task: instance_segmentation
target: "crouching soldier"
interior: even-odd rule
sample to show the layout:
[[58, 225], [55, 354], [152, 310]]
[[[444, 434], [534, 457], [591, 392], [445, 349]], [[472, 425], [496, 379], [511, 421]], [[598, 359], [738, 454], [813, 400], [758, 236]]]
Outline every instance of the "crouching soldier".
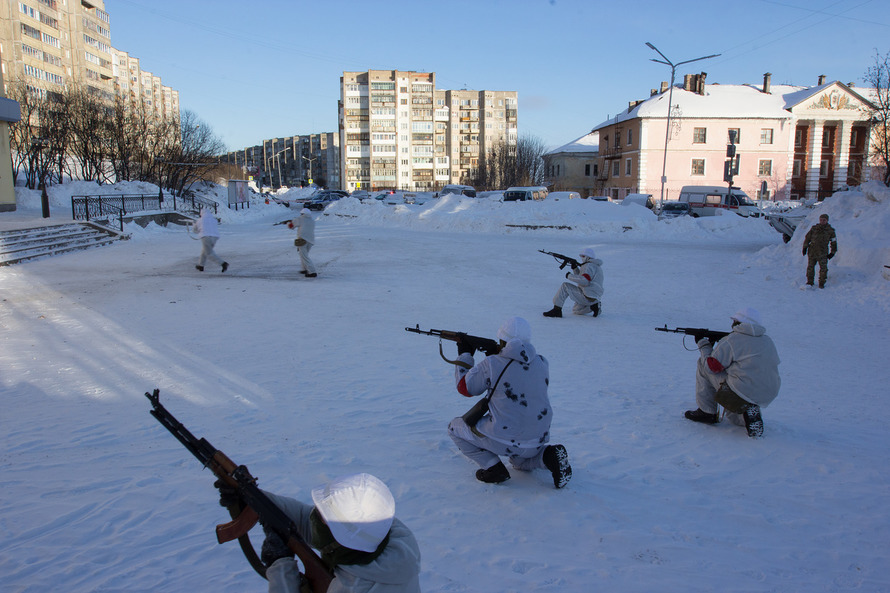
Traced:
[[686, 411], [685, 418], [707, 424], [718, 423], [718, 403], [726, 409], [728, 419], [735, 424], [745, 426], [749, 437], [760, 437], [764, 431], [761, 409], [769, 405], [778, 394], [781, 383], [778, 370], [780, 360], [773, 341], [766, 335], [759, 312], [751, 308], [745, 308], [732, 315], [732, 332], [712, 345], [705, 337], [697, 342], [700, 351], [696, 379], [696, 402], [699, 409]]
[[563, 282], [553, 299], [553, 308], [543, 313], [544, 317], [562, 317], [562, 306], [569, 297], [575, 302], [572, 312], [577, 315], [585, 315], [592, 312], [595, 318], [601, 313], [601, 300], [604, 290], [603, 284], [604, 278], [602, 267], [602, 260], [596, 258], [593, 248], [587, 247], [580, 254], [581, 259], [579, 267], [573, 265], [571, 273], [566, 273], [567, 282]]
[[455, 363], [455, 378], [458, 392], [469, 398], [488, 392], [488, 411], [480, 418], [469, 418], [469, 413], [453, 419], [449, 425], [449, 435], [462, 453], [480, 467], [475, 473], [477, 480], [488, 483], [502, 483], [511, 477], [499, 456], [506, 456], [515, 470], [548, 469], [556, 488], [562, 488], [569, 482], [572, 472], [566, 449], [562, 444], [549, 445], [552, 411], [548, 395], [549, 365], [546, 359], [537, 353], [531, 342], [531, 330], [527, 320], [513, 316], [502, 324], [497, 334], [501, 350], [475, 364], [473, 348], [458, 340], [459, 357]]
[[[368, 473], [342, 477], [311, 491], [314, 506], [290, 498], [264, 492], [294, 523], [301, 537], [320, 553], [321, 560], [334, 575], [326, 593], [419, 593], [420, 550], [414, 536], [407, 526], [394, 516], [395, 504], [392, 494], [383, 482]], [[268, 530], [261, 551], [261, 559], [266, 568], [269, 593], [301, 593], [301, 576], [292, 551], [276, 532]], [[238, 495], [236, 490], [217, 481], [221, 496], [220, 505], [229, 507]]]

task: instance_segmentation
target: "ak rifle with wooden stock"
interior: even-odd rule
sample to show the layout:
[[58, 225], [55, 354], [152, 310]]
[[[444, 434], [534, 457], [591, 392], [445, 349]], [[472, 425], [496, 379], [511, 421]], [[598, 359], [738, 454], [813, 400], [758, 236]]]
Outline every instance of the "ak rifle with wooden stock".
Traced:
[[445, 357], [442, 347], [442, 340], [447, 340], [462, 344], [475, 350], [479, 350], [490, 356], [500, 351], [500, 344], [495, 340], [488, 338], [470, 335], [463, 332], [433, 329], [427, 330], [421, 330], [418, 323], [414, 328], [406, 327], [404, 331], [426, 335], [435, 336], [440, 338], [439, 347], [440, 355], [446, 362], [460, 366], [467, 367], [464, 363], [458, 360], [450, 360]]
[[708, 339], [712, 345], [722, 338], [727, 336], [731, 332], [727, 332], [705, 329], [707, 328], [681, 328], [681, 327], [670, 329], [666, 325], [662, 328], [656, 327], [655, 330], [658, 331], [674, 333], [684, 333], [682, 334], [693, 336], [695, 341], [697, 342], [704, 338]]
[[259, 521], [264, 527], [277, 533], [302, 563], [304, 575], [313, 593], [325, 593], [334, 577], [327, 567], [299, 534], [293, 521], [264, 493], [256, 486], [257, 480], [249, 472], [246, 466], [237, 465], [222, 452], [214, 447], [204, 438], [198, 439], [159, 402], [159, 390], [155, 389], [152, 394], [144, 393], [154, 408], [149, 412], [188, 450], [196, 457], [203, 466], [209, 468], [220, 481], [237, 490], [241, 500], [228, 508], [233, 520], [216, 528], [218, 542], [222, 543], [237, 539], [249, 563], [264, 579], [266, 569], [250, 542], [248, 532]]
[[573, 268], [580, 267], [580, 262], [573, 258], [562, 254], [557, 253], [539, 249], [538, 251], [547, 255], [554, 257], [557, 261], [561, 261], [561, 264], [559, 265], [559, 269], [562, 269], [569, 265]]

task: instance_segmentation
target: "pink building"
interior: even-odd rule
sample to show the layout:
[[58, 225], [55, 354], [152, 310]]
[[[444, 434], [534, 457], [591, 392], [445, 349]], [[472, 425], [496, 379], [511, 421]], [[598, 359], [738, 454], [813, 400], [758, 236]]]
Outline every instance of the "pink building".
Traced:
[[669, 87], [665, 82], [645, 100], [631, 102], [623, 113], [593, 128], [599, 136], [598, 192], [619, 199], [630, 193], [647, 193], [659, 200], [662, 196], [662, 175], [664, 171], [663, 200], [676, 200], [683, 185], [723, 185], [730, 133], [734, 131], [738, 166], [732, 183], [753, 198], [780, 200], [826, 197], [844, 185], [857, 185], [866, 179], [870, 109], [869, 101], [847, 85], [837, 82], [825, 83], [823, 76], [815, 87], [770, 85], [770, 74], [764, 75], [763, 86], [706, 84], [703, 74], [685, 76], [684, 83], [673, 88], [670, 132], [665, 150]]

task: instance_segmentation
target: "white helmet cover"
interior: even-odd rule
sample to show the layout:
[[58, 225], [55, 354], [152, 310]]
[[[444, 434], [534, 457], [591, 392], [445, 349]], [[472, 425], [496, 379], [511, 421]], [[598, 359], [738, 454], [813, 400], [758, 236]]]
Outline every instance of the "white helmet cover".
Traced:
[[390, 530], [395, 512], [395, 503], [391, 492], [383, 482], [374, 476], [366, 473], [341, 477], [311, 491], [313, 501], [336, 541], [347, 548], [367, 552], [374, 552]]

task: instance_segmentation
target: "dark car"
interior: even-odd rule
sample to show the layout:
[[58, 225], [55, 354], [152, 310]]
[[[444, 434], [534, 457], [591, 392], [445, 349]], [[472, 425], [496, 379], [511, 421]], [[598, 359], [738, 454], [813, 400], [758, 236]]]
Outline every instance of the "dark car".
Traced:
[[660, 220], [692, 215], [689, 203], [685, 202], [665, 202], [658, 216]]
[[317, 211], [324, 210], [326, 206], [340, 199], [348, 196], [348, 192], [337, 190], [321, 190], [312, 196], [311, 200], [308, 201], [302, 206], [310, 210]]

